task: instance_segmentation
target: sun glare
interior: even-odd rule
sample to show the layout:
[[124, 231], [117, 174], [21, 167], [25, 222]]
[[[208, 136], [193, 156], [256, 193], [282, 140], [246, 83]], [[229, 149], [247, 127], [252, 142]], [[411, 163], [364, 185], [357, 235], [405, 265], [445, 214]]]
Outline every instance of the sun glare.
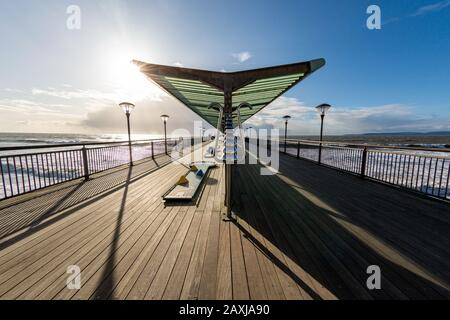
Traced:
[[118, 101], [129, 101], [138, 102], [147, 99], [159, 100], [165, 94], [159, 87], [152, 82], [148, 80], [144, 74], [140, 72], [139, 67], [132, 63], [134, 57], [130, 54], [119, 54], [115, 53], [109, 58], [106, 65], [107, 69], [108, 80], [114, 87], [116, 91]]

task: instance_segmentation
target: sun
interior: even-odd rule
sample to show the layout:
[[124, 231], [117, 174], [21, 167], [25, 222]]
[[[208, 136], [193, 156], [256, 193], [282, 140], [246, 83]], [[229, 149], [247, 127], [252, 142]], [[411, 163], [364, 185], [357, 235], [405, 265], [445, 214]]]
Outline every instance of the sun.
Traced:
[[160, 100], [165, 94], [159, 87], [149, 80], [147, 78], [132, 61], [137, 57], [128, 52], [116, 52], [111, 54], [106, 61], [107, 75], [108, 82], [113, 86], [117, 95], [116, 101], [131, 101], [135, 103], [147, 99]]

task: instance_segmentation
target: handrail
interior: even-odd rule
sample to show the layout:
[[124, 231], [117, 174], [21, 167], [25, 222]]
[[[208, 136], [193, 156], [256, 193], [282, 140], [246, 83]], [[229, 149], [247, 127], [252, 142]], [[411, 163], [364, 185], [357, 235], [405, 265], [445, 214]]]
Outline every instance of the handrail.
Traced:
[[450, 149], [446, 148], [436, 148], [389, 146], [343, 142], [322, 141], [297, 139], [288, 139], [286, 142], [288, 154], [339, 170], [359, 175], [362, 178], [374, 180], [438, 198], [450, 200], [450, 156], [445, 155]]
[[391, 146], [371, 144], [364, 144], [348, 142], [334, 141], [319, 141], [315, 140], [293, 139], [287, 139], [287, 142], [295, 142], [295, 143], [299, 142], [307, 144], [309, 143], [313, 145], [322, 143], [323, 144], [334, 145], [351, 146], [364, 148], [385, 149], [393, 149], [400, 150], [398, 149], [407, 150], [425, 151], [440, 152], [450, 152], [450, 148], [435, 148], [417, 147], [395, 146]]
[[[21, 150], [38, 149], [60, 148], [61, 147], [75, 147], [79, 146], [81, 147], [85, 146], [102, 145], [113, 145], [128, 144], [128, 141], [113, 141], [111, 142], [79, 142], [75, 143], [55, 144], [50, 144], [30, 145], [18, 146], [4, 147], [0, 147], [0, 152], [7, 151]], [[147, 139], [145, 140], [132, 140], [131, 143], [134, 144], [140, 143], [163, 142], [165, 139]], [[167, 141], [177, 141], [177, 139], [167, 139]]]
[[[165, 150], [165, 139], [150, 139], [148, 140], [133, 140], [131, 146], [131, 155], [128, 141], [100, 142], [87, 142], [9, 147], [0, 148], [0, 186], [0, 200], [9, 198], [65, 182], [82, 178], [89, 179], [91, 175], [125, 165], [133, 165], [133, 160], [138, 161], [145, 159], [154, 158], [159, 155], [167, 154]], [[173, 146], [178, 146], [179, 139], [167, 139], [167, 143]], [[195, 139], [190, 139], [191, 149], [195, 144]], [[23, 152], [4, 152], [7, 151], [19, 151]]]

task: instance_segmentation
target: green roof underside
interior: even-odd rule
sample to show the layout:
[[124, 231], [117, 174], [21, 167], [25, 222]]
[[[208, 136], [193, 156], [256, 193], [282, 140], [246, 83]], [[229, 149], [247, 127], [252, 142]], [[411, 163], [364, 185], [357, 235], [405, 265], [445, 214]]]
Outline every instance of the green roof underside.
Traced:
[[301, 80], [306, 74], [301, 73], [291, 75], [262, 79], [258, 80], [232, 93], [232, 97], [233, 107], [237, 106], [244, 102], [249, 103], [252, 107], [252, 109], [244, 108], [240, 110], [241, 117], [241, 121], [244, 122], [258, 112]]
[[224, 93], [208, 85], [206, 85], [199, 81], [182, 79], [162, 76], [155, 76], [151, 78], [167, 92], [176, 98], [206, 121], [215, 127], [217, 126], [218, 116], [219, 115], [217, 111], [213, 109], [208, 109], [208, 108], [212, 102], [217, 102], [223, 105], [224, 103]]
[[[241, 122], [244, 122], [268, 105], [311, 73], [325, 64], [324, 60], [320, 59], [301, 63], [261, 69], [229, 73], [223, 73], [174, 67], [156, 65], [135, 61], [142, 71], [150, 79], [214, 127], [217, 126], [219, 114], [218, 110], [208, 107], [213, 103], [218, 103], [224, 106], [224, 91], [231, 92], [233, 109], [245, 102], [250, 104], [252, 108], [241, 108]], [[237, 124], [236, 116], [233, 121], [236, 128]]]

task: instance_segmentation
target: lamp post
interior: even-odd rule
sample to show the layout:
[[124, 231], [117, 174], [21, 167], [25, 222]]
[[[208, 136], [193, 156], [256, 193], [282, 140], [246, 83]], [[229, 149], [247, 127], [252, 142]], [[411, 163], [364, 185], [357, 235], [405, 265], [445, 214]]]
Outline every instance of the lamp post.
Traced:
[[131, 141], [130, 122], [130, 115], [133, 110], [135, 107], [135, 105], [131, 103], [127, 102], [123, 102], [118, 105], [124, 110], [127, 120], [128, 138], [129, 150], [130, 166], [133, 166], [132, 151]]
[[164, 124], [164, 131], [165, 147], [165, 154], [168, 154], [167, 147], [167, 122], [169, 118], [169, 116], [167, 115], [161, 115], [161, 118]]
[[291, 118], [291, 116], [287, 115], [282, 118], [285, 120], [285, 135], [284, 139], [285, 137], [284, 146], [284, 153], [288, 152], [287, 151], [287, 132], [288, 122]]
[[323, 132], [323, 125], [326, 112], [331, 108], [331, 105], [327, 104], [321, 104], [316, 107], [316, 111], [320, 113], [321, 120], [320, 139], [319, 150], [319, 154], [318, 163], [321, 164], [322, 150]]

